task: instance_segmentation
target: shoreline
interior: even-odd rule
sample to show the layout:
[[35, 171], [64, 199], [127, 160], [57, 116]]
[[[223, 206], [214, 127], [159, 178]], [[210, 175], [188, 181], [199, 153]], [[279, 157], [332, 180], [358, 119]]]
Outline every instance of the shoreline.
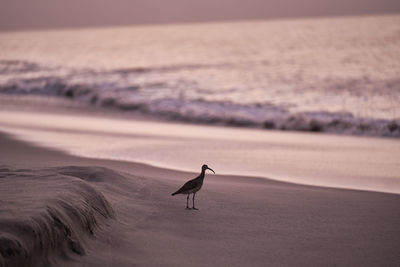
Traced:
[[270, 131], [266, 130], [197, 125], [150, 120], [144, 117], [132, 118], [99, 110], [73, 108], [72, 112], [68, 112], [71, 103], [67, 102], [62, 105], [57, 102], [35, 110], [30, 108], [20, 111], [5, 106], [0, 112], [0, 130], [28, 142], [50, 148], [61, 150], [69, 154], [91, 158], [100, 158], [144, 163], [160, 167], [186, 171], [194, 171], [205, 161], [218, 169], [218, 173], [258, 177], [268, 177], [272, 179], [300, 184], [395, 193], [400, 194], [400, 167], [397, 162], [400, 151], [400, 142], [395, 139], [312, 134], [308, 133]]
[[[104, 266], [114, 265], [125, 266], [137, 265], [156, 266], [184, 266], [189, 262], [194, 266], [220, 266], [225, 263], [234, 266], [252, 265], [260, 266], [268, 262], [286, 266], [335, 265], [396, 266], [397, 245], [400, 240], [400, 215], [397, 208], [400, 202], [400, 195], [365, 191], [327, 188], [294, 184], [265, 179], [236, 176], [207, 174], [204, 187], [195, 199], [200, 211], [186, 211], [184, 196], [171, 197], [170, 193], [195, 174], [164, 169], [136, 163], [75, 157], [55, 150], [39, 147], [11, 139], [4, 134], [0, 134], [2, 168], [8, 168], [8, 174], [2, 170], [0, 183], [7, 181], [13, 186], [13, 179], [25, 179], [42, 189], [40, 196], [50, 196], [39, 202], [33, 186], [22, 195], [18, 193], [12, 195], [17, 204], [2, 205], [0, 212], [0, 223], [6, 223], [4, 210], [14, 209], [27, 210], [29, 206], [26, 201], [37, 204], [39, 209], [49, 204], [52, 199], [61, 199], [68, 190], [68, 179], [78, 180], [102, 194], [115, 212], [115, 218], [108, 219], [104, 222], [99, 221], [91, 236], [82, 241], [82, 251], [76, 244], [69, 250], [67, 258], [59, 257], [56, 250], [43, 256], [38, 262], [46, 262], [50, 265], [71, 266], [89, 265]], [[16, 182], [13, 187], [2, 187], [3, 196], [10, 197], [11, 188], [18, 189]], [[46, 187], [36, 183], [39, 177], [46, 177]], [[1, 230], [0, 236], [4, 236], [6, 230]], [[28, 210], [27, 215], [31, 214], [36, 210]], [[13, 215], [17, 226], [19, 219]], [[59, 191], [50, 188], [64, 188]], [[79, 231], [71, 227], [72, 232]], [[11, 232], [18, 237], [18, 232]]]
[[[117, 103], [112, 104], [92, 103], [87, 100], [73, 97], [68, 97], [62, 94], [57, 96], [31, 95], [23, 95], [2, 93], [0, 99], [0, 103], [4, 110], [16, 110], [20, 111], [22, 105], [22, 110], [28, 111], [32, 110], [36, 112], [50, 112], [55, 110], [59, 113], [74, 114], [87, 115], [92, 114], [115, 118], [142, 120], [178, 124], [200, 126], [222, 127], [240, 129], [252, 129], [264, 131], [272, 131], [280, 133], [298, 133], [315, 134], [339, 136], [348, 136], [374, 138], [392, 139], [396, 140], [399, 136], [399, 118], [384, 118], [360, 117], [344, 112], [342, 115], [348, 114], [341, 119], [340, 112], [306, 111], [274, 117], [266, 118], [262, 121], [251, 120], [235, 117], [201, 117], [181, 114], [177, 111], [173, 112], [156, 111], [150, 111], [146, 108], [136, 104], [129, 105], [121, 104], [120, 108]], [[109, 99], [103, 99], [107, 102]]]
[[[88, 164], [83, 165], [79, 163], [81, 161], [96, 165], [97, 164], [103, 164], [119, 170], [122, 172], [128, 173], [135, 169], [135, 176], [150, 176], [157, 179], [162, 179], [167, 177], [161, 173], [167, 174], [167, 176], [186, 177], [198, 175], [195, 171], [174, 169], [166, 166], [158, 166], [143, 162], [137, 162], [113, 159], [90, 157], [84, 157], [71, 154], [56, 148], [52, 148], [45, 146], [29, 142], [7, 133], [0, 130], [0, 144], [4, 144], [10, 142], [14, 145], [25, 147], [35, 150], [43, 151], [47, 154], [58, 157], [63, 160], [66, 158], [73, 161], [74, 164], [78, 166], [83, 166]], [[263, 176], [256, 176], [236, 174], [225, 174], [218, 173], [213, 175], [222, 180], [225, 180], [240, 184], [244, 184], [248, 183], [253, 184], [265, 184], [263, 183], [289, 186], [311, 188], [322, 190], [341, 190], [353, 192], [359, 192], [385, 194], [400, 196], [400, 193], [386, 192], [349, 188], [345, 188], [333, 187], [291, 182], [292, 181], [279, 180]], [[44, 168], [47, 163], [43, 164], [41, 158], [37, 161], [40, 162], [32, 164], [37, 168]], [[21, 165], [17, 164], [9, 164], [23, 168], [25, 163]], [[1, 153], [2, 157], [0, 158], [4, 163], [4, 153]], [[62, 164], [55, 165], [52, 161], [51, 166], [61, 166]], [[6, 151], [8, 155], [11, 152]]]

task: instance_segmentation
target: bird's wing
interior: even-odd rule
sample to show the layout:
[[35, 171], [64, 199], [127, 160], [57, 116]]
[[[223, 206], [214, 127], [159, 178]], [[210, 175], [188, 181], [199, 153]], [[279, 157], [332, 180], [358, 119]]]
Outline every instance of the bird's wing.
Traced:
[[196, 188], [198, 181], [197, 183], [197, 178], [190, 180], [187, 182], [177, 191], [174, 193], [178, 194], [182, 192], [184, 192], [191, 189]]

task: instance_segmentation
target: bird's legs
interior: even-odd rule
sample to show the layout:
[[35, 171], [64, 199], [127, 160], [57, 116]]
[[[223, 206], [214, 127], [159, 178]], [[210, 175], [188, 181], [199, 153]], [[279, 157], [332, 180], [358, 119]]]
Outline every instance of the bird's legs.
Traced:
[[190, 208], [189, 207], [189, 195], [191, 194], [187, 194], [187, 205], [186, 209], [192, 209]]
[[195, 195], [196, 193], [193, 194], [193, 200], [192, 198], [193, 205], [192, 209], [194, 210], [198, 210], [199, 209], [195, 208]]
[[195, 194], [197, 193], [193, 193], [193, 196], [192, 201], [193, 205], [192, 208], [189, 207], [189, 198], [190, 194], [187, 194], [187, 204], [186, 209], [191, 210], [191, 209], [196, 210], [198, 210], [195, 206]]

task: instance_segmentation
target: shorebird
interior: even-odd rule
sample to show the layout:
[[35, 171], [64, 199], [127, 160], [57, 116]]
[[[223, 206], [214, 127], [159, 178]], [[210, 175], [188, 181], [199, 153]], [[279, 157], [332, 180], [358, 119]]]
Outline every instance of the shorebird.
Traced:
[[[200, 190], [202, 186], [205, 175], [206, 168], [207, 169], [211, 170], [215, 175], [215, 172], [205, 164], [203, 166], [202, 164], [202, 169], [200, 175], [197, 177], [185, 183], [180, 189], [173, 193], [172, 192], [172, 196], [173, 196], [177, 194], [186, 194], [187, 196], [187, 205], [186, 209], [188, 209], [198, 210], [195, 206], [195, 200], [194, 202], [196, 192]], [[193, 201], [193, 207], [189, 208], [189, 195], [192, 194], [193, 192], [193, 198], [192, 203]]]

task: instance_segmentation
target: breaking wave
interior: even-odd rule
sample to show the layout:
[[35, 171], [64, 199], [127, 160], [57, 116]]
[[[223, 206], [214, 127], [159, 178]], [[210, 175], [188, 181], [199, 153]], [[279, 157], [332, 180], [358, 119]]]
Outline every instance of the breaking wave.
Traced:
[[[343, 134], [375, 136], [400, 137], [400, 119], [395, 117], [389, 118], [364, 116], [345, 109], [338, 111], [323, 110], [297, 106], [296, 102], [259, 101], [258, 96], [261, 92], [255, 91], [253, 97], [250, 89], [247, 96], [243, 90], [235, 89], [202, 88], [196, 80], [182, 79], [182, 73], [209, 70], [221, 72], [228, 68], [236, 68], [227, 64], [209, 65], [179, 65], [148, 68], [140, 68], [105, 70], [45, 68], [33, 62], [19, 61], [4, 61], [0, 62], [0, 94], [31, 95], [36, 95], [60, 97], [82, 102], [94, 106], [127, 112], [133, 112], [156, 116], [164, 119], [196, 123], [214, 124], [244, 127], [254, 127], [279, 130], [320, 132]], [[346, 87], [353, 95], [350, 99], [365, 98], [363, 93], [374, 95], [371, 85], [374, 82], [364, 78], [359, 81], [355, 80], [344, 80], [324, 81], [325, 91], [341, 94]], [[396, 93], [400, 87], [400, 80], [393, 80], [385, 82], [379, 81], [374, 86], [380, 86], [379, 94], [387, 93], [387, 101], [391, 100], [390, 91]], [[301, 98], [301, 93], [287, 91], [291, 94], [286, 99]], [[315, 101], [326, 101], [323, 95], [317, 97]], [[266, 89], [263, 95], [275, 95]]]

